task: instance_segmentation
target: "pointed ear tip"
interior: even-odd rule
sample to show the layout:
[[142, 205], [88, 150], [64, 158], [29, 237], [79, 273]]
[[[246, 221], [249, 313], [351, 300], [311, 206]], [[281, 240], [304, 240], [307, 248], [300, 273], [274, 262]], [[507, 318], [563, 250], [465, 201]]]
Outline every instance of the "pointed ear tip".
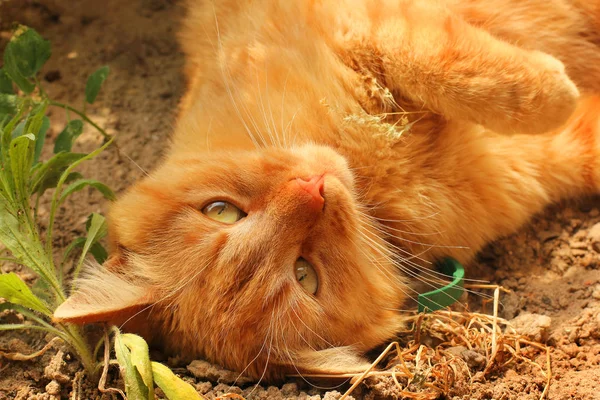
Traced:
[[72, 303], [73, 303], [72, 297], [69, 297], [66, 301], [59, 305], [55, 310], [52, 317], [53, 322], [61, 323], [62, 322], [71, 322], [78, 317], [81, 317], [75, 310]]

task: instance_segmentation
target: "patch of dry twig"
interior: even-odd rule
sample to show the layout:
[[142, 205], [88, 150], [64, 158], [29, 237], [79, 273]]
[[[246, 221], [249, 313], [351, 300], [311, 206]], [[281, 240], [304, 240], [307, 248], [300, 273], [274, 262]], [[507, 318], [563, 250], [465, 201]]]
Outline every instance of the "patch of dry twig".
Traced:
[[[510, 325], [508, 321], [498, 317], [498, 308], [500, 287], [495, 287], [493, 314], [489, 315], [475, 312], [446, 310], [425, 314], [417, 314], [408, 318], [409, 329], [400, 335], [403, 345], [396, 341], [390, 344], [364, 373], [356, 375], [308, 375], [317, 378], [351, 378], [352, 385], [339, 400], [345, 400], [367, 378], [384, 376], [391, 377], [397, 389], [396, 394], [402, 398], [420, 400], [432, 400], [449, 393], [458, 378], [468, 376], [470, 382], [484, 380], [492, 374], [498, 372], [511, 363], [527, 363], [534, 366], [547, 381], [540, 398], [545, 399], [550, 384], [551, 376], [550, 354], [547, 346], [533, 342], [518, 334]], [[455, 355], [450, 349], [461, 346], [484, 357], [485, 361], [479, 371], [472, 369], [463, 358]], [[546, 353], [546, 365], [541, 365], [533, 360], [541, 351]], [[375, 370], [385, 359], [387, 362], [381, 371]]]

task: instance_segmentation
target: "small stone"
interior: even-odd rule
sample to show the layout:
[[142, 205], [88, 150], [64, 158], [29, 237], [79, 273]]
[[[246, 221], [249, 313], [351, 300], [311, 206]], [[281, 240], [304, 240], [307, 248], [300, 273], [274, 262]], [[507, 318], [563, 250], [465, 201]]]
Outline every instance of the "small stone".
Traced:
[[588, 232], [588, 238], [594, 242], [600, 242], [600, 223], [597, 223], [590, 228]]
[[538, 342], [545, 342], [548, 338], [550, 325], [552, 321], [550, 317], [544, 315], [529, 313], [523, 313], [511, 320], [511, 324], [517, 332], [517, 333], [527, 337], [531, 340]]
[[479, 369], [483, 367], [486, 362], [486, 358], [482, 355], [478, 353], [463, 346], [454, 346], [445, 350], [449, 353], [464, 360], [470, 368], [474, 368]]
[[587, 250], [573, 249], [572, 251], [572, 255], [576, 257], [582, 257], [586, 255], [587, 254]]
[[202, 382], [195, 385], [195, 389], [201, 394], [205, 394], [209, 392], [212, 388], [212, 383], [210, 382]]
[[296, 383], [285, 383], [281, 388], [281, 394], [287, 397], [294, 396], [298, 396], [299, 391]]
[[595, 300], [600, 300], [600, 285], [596, 285], [592, 293], [592, 298], [597, 299]]
[[586, 242], [579, 241], [575, 241], [570, 243], [570, 247], [573, 249], [583, 250], [587, 250], [588, 246]]
[[202, 360], [194, 360], [185, 368], [197, 378], [214, 382], [232, 384], [243, 385], [252, 381], [251, 380], [235, 372], [227, 370]]
[[63, 373], [61, 370], [65, 364], [63, 360], [64, 354], [63, 350], [59, 350], [55, 356], [53, 356], [51, 360], [45, 368], [44, 371], [44, 377], [57, 381], [57, 382], [65, 384], [70, 382], [71, 378]]
[[[332, 392], [328, 392], [323, 396], [323, 400], [335, 400], [339, 399], [342, 395], [340, 392], [336, 391], [330, 391]], [[352, 398], [349, 395], [348, 399]]]
[[61, 390], [61, 386], [56, 380], [52, 380], [51, 382], [47, 384], [45, 388], [47, 393], [51, 395], [57, 396], [60, 395]]

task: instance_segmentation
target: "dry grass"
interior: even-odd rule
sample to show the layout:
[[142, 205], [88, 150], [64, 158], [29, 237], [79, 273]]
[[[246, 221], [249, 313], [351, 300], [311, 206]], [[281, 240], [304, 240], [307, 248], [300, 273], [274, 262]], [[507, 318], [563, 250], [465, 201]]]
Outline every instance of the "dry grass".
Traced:
[[[391, 377], [396, 387], [395, 395], [408, 399], [423, 400], [432, 400], [448, 393], [460, 377], [468, 377], [467, 382], [482, 381], [512, 363], [527, 363], [535, 367], [545, 379], [546, 385], [539, 399], [545, 399], [552, 376], [548, 346], [532, 342], [515, 331], [506, 320], [498, 317], [498, 311], [500, 287], [492, 286], [494, 293], [493, 311], [492, 315], [465, 311], [439, 311], [428, 314], [417, 314], [407, 318], [409, 329], [399, 335], [402, 345], [398, 342], [391, 343], [364, 373], [357, 375], [352, 374], [331, 376], [323, 375], [310, 375], [315, 378], [351, 378], [352, 385], [340, 399], [345, 400], [358, 386], [370, 377]], [[479, 368], [473, 368], [461, 357], [454, 355], [451, 349], [461, 346], [484, 357], [485, 361]], [[545, 352], [545, 365], [541, 365], [534, 360], [539, 354]], [[383, 370], [374, 370], [379, 367]]]

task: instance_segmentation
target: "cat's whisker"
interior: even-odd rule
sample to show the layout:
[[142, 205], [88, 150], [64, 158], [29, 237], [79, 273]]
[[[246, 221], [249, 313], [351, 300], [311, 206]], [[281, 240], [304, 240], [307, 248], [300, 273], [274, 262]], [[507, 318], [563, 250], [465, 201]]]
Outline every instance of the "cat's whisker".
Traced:
[[[430, 278], [424, 277], [409, 268], [403, 267], [401, 265], [397, 265], [400, 270], [404, 273], [426, 284], [433, 289], [437, 289], [441, 286], [448, 284], [452, 278], [451, 276], [443, 275], [449, 279], [445, 281], [437, 277]], [[465, 291], [483, 298], [492, 299], [494, 296], [481, 293], [477, 292], [468, 288], [464, 288]], [[425, 270], [420, 271], [423, 272], [430, 272]]]
[[[330, 390], [338, 388], [344, 385], [347, 381], [347, 380], [337, 385], [329, 387], [320, 386], [315, 384], [311, 382], [306, 378], [304, 376], [300, 371], [297, 366], [293, 356], [290, 352], [288, 343], [285, 337], [284, 330], [280, 328], [281, 336], [284, 345], [283, 348], [289, 360], [291, 365], [297, 373], [298, 376], [309, 385], [315, 388], [322, 390]], [[309, 345], [313, 351], [317, 351], [313, 347]], [[285, 319], [291, 321], [290, 317]], [[330, 345], [332, 349], [336, 346]], [[281, 321], [285, 320], [283, 318], [282, 317]]]
[[268, 366], [272, 352], [273, 348], [273, 340], [275, 331], [274, 327], [274, 323], [276, 320], [274, 314], [274, 309], [271, 314], [271, 318], [268, 330], [268, 334], [270, 338], [269, 346], [267, 350], [267, 358], [265, 362], [265, 366], [262, 374], [256, 385], [254, 390], [258, 387], [264, 378], [268, 369]]
[[[382, 231], [381, 232], [386, 234], [385, 230], [390, 230], [396, 232], [403, 233], [408, 235], [419, 236], [434, 236], [443, 234], [444, 232], [438, 230], [438, 231], [434, 232], [426, 233], [407, 231], [389, 226], [384, 224], [380, 224], [379, 227]], [[370, 216], [363, 212], [359, 210], [357, 212], [363, 215], [364, 217], [369, 218]], [[393, 235], [389, 235], [396, 238], [398, 238], [397, 237]]]
[[440, 214], [440, 210], [426, 216], [420, 217], [416, 217], [409, 219], [392, 219], [380, 218], [373, 216], [369, 216], [377, 221], [386, 222], [406, 223], [410, 223], [416, 221], [420, 221], [434, 218]]
[[313, 334], [324, 342], [331, 347], [335, 346], [332, 344], [320, 335], [307, 325], [297, 313], [293, 305], [289, 307], [294, 313], [299, 321]]
[[[440, 285], [439, 284], [439, 279], [432, 279], [424, 278], [418, 274], [414, 271], [402, 265], [402, 261], [396, 261], [389, 257], [388, 260], [400, 270], [404, 273], [422, 282], [426, 285], [433, 289], [438, 289]], [[384, 257], [387, 256], [381, 252], [383, 251], [373, 246], [373, 244], [377, 244], [371, 239], [370, 242], [366, 242], [367, 245], [380, 254]], [[464, 289], [468, 292], [486, 298], [491, 297], [468, 289]], [[420, 271], [425, 274], [429, 274], [432, 272], [427, 269], [420, 268]], [[414, 292], [418, 294], [415, 289], [409, 288]], [[417, 298], [410, 297], [414, 300]], [[438, 283], [436, 285], [432, 283]]]
[[[152, 310], [154, 306], [170, 298], [175, 296], [178, 292], [182, 290], [192, 281], [200, 274], [213, 262], [215, 257], [214, 256], [205, 261], [204, 265], [198, 270], [197, 270], [189, 280], [183, 279], [182, 280], [183, 283], [165, 295], [161, 297], [155, 301], [149, 304], [131, 316], [120, 325], [120, 329], [121, 328], [130, 321], [137, 316], [148, 310]], [[173, 304], [172, 301], [169, 306]]]
[[142, 167], [132, 158], [127, 154], [119, 150], [122, 155], [123, 155], [137, 168], [146, 176], [149, 176], [148, 172]]
[[[421, 252], [417, 253], [413, 253], [406, 249], [398, 246], [394, 244], [389, 241], [386, 241], [388, 245], [398, 252], [406, 255], [407, 256], [402, 256], [396, 252], [396, 256], [402, 259], [402, 261], [409, 263], [420, 270], [423, 266], [410, 260], [416, 259], [428, 265], [432, 264], [432, 262], [420, 257], [425, 254], [434, 247], [432, 246], [426, 246]], [[401, 240], [402, 238], [393, 235], [389, 235], [387, 232], [381, 231], [375, 226], [371, 226], [371, 228], [385, 235], [394, 237], [395, 238]], [[368, 231], [368, 229], [367, 232], [372, 233]]]
[[[408, 243], [431, 248], [455, 249], [467, 249], [468, 247], [463, 246], [441, 245], [430, 243], [419, 242], [402, 237], [398, 236], [393, 236], [395, 239], [403, 241]], [[382, 233], [388, 234], [384, 231], [379, 228], [375, 227], [372, 228], [376, 229]], [[393, 246], [399, 250], [406, 252], [407, 251], [402, 249], [395, 246]]]
[[267, 97], [267, 108], [269, 112], [272, 128], [276, 138], [278, 139], [278, 144], [280, 148], [286, 147], [285, 140], [283, 132], [278, 132], [274, 118], [273, 111], [270, 101], [269, 89], [268, 80], [268, 66], [265, 66], [265, 89]]
[[[293, 114], [284, 131], [284, 135], [289, 135], [291, 132], [294, 121], [297, 115], [300, 110], [300, 106], [297, 111]], [[296, 139], [297, 135], [294, 135], [293, 141], [292, 144], [294, 147], [296, 144]]]
[[412, 295], [406, 292], [406, 288], [414, 292], [414, 293], [418, 295], [418, 293], [403, 281], [399, 275], [396, 275], [389, 271], [384, 268], [383, 267], [380, 262], [371, 255], [363, 251], [361, 247], [353, 241], [352, 242], [361, 254], [362, 254], [382, 273], [393, 282], [402, 293], [409, 298], [413, 298]]
[[[418, 258], [414, 256], [419, 256], [423, 254], [431, 248], [431, 247], [416, 255], [411, 255], [411, 253], [404, 249], [398, 247], [390, 243], [388, 243], [391, 247], [397, 250], [412, 256], [406, 258], [398, 254], [394, 255], [399, 259], [398, 263], [406, 263], [410, 265], [418, 270], [423, 274], [431, 276], [435, 279], [438, 277], [442, 277], [452, 279], [452, 276], [443, 273], [435, 270], [427, 268], [423, 268], [423, 266], [409, 261], [412, 258]], [[470, 279], [466, 278], [463, 280], [476, 283], [488, 283], [484, 280]], [[367, 224], [372, 228], [379, 231], [378, 227], [374, 225], [369, 223], [368, 221], [363, 221]], [[430, 262], [425, 260], [421, 260], [429, 264], [433, 264]], [[402, 270], [407, 270], [407, 267], [402, 267]], [[386, 232], [380, 231], [384, 234]]]
[[[390, 263], [397, 267], [401, 266], [390, 256], [385, 253], [382, 249], [375, 246], [377, 243], [371, 239], [363, 235], [362, 237], [370, 240], [364, 243], [377, 253], [379, 254]], [[408, 297], [416, 301], [419, 294], [415, 289], [403, 282], [400, 282], [399, 289]], [[414, 277], [419, 280], [433, 288], [436, 289], [439, 287], [433, 285], [429, 282], [425, 281], [418, 276], [413, 274], [413, 278]], [[389, 273], [386, 273], [376, 262], [375, 265], [378, 269], [389, 277]], [[415, 294], [414, 297], [406, 292], [405, 288], [409, 290]]]
[[[274, 335], [273, 323], [275, 322], [274, 313], [273, 309], [271, 316], [263, 344], [256, 357], [251, 361], [248, 364], [240, 374], [241, 377], [245, 371], [249, 368], [252, 363], [256, 361], [262, 353], [267, 342], [269, 342], [267, 349], [267, 358], [265, 362], [265, 366], [261, 376], [257, 382], [252, 390], [248, 393], [247, 397], [250, 397], [254, 392], [260, 385], [266, 374], [268, 367], [273, 346], [272, 347]], [[232, 386], [235, 385], [235, 381]]]
[[[421, 261], [426, 264], [431, 264], [431, 262], [420, 257], [421, 254], [424, 254], [424, 252], [418, 254], [418, 255], [414, 254], [407, 250], [393, 244], [386, 240], [386, 244], [399, 252], [407, 255], [409, 257], [402, 257], [403, 261], [405, 261], [418, 268], [422, 268], [422, 266], [410, 260], [413, 259], [417, 259]], [[358, 227], [364, 235], [369, 239], [372, 240], [372, 239], [366, 236], [366, 233], [372, 233], [368, 230], [361, 226]], [[427, 251], [431, 249], [431, 247], [424, 250]], [[375, 227], [372, 228], [375, 229]]]
[[[266, 111], [265, 106], [263, 101], [262, 92], [260, 85], [259, 74], [258, 68], [255, 67], [256, 77], [256, 88], [260, 106], [260, 112], [262, 115], [263, 123], [267, 134], [271, 142], [271, 146], [278, 146], [279, 144], [276, 136], [272, 130], [268, 120]], [[268, 99], [268, 92], [267, 97]]]
[[264, 350], [268, 340], [269, 336], [269, 331], [268, 329], [265, 335], [265, 339], [264, 339], [261, 347], [255, 357], [251, 360], [249, 362], [246, 366], [238, 375], [228, 390], [229, 391], [235, 386], [239, 379], [243, 377], [244, 374], [253, 363], [259, 358], [261, 354]]
[[284, 142], [285, 148], [289, 148], [288, 138], [286, 132], [286, 130], [284, 124], [285, 102], [285, 98], [287, 87], [288, 80], [290, 75], [290, 71], [288, 71], [285, 78], [282, 95], [281, 104], [281, 111], [280, 118], [281, 132]]

